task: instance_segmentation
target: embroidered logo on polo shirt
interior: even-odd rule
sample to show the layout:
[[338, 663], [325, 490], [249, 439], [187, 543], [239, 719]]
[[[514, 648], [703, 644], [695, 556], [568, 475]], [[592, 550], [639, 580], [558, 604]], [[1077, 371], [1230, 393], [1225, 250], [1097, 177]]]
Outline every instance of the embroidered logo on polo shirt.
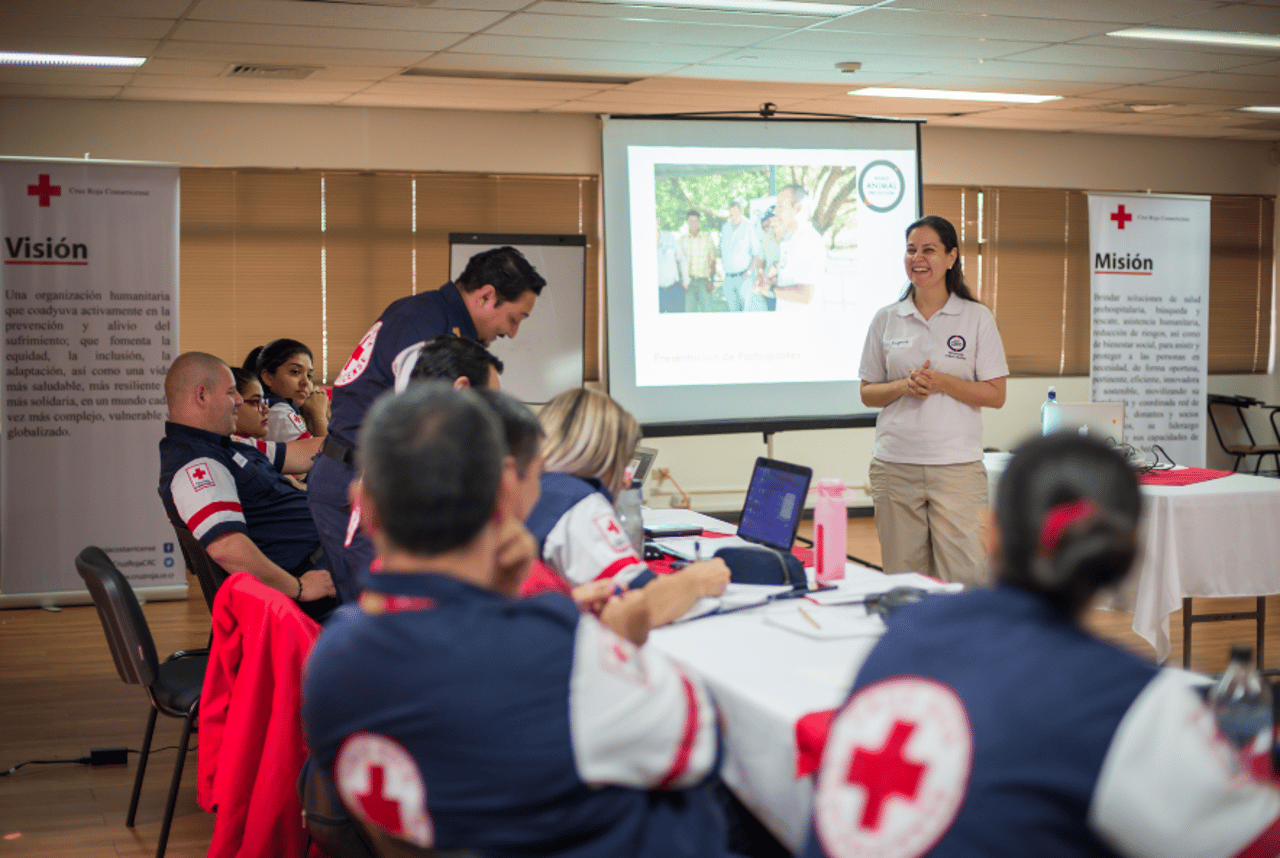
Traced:
[[967, 343], [963, 336], [956, 334], [948, 338], [947, 345], [950, 351], [950, 356], [957, 357], [961, 357]]
[[378, 333], [383, 323], [379, 319], [371, 328], [362, 339], [333, 383], [335, 387], [345, 386], [360, 377], [369, 364]]
[[873, 855], [885, 858], [917, 858], [933, 848], [953, 823], [965, 796], [972, 764], [973, 740], [967, 712], [954, 690], [940, 683], [919, 677], [898, 677], [877, 682], [859, 691], [832, 724], [814, 794], [814, 828], [828, 855], [838, 858]]
[[345, 806], [366, 823], [371, 823], [413, 844], [426, 848], [434, 846], [434, 827], [427, 809], [425, 784], [415, 760], [404, 747], [389, 737], [374, 732], [360, 732], [352, 735], [344, 742], [335, 760], [334, 775], [337, 788]]
[[190, 481], [194, 491], [199, 491], [203, 489], [215, 486], [215, 480], [207, 464], [202, 461], [193, 464], [186, 467], [185, 471]]

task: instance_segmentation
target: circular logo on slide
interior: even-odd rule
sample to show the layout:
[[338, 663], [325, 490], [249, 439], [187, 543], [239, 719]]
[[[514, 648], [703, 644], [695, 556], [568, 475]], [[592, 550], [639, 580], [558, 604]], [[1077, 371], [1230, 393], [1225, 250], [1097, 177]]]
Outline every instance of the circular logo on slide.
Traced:
[[863, 168], [858, 178], [859, 193], [863, 204], [872, 211], [879, 213], [886, 213], [893, 210], [903, 200], [905, 193], [905, 180], [902, 173], [896, 164], [887, 160], [877, 160], [869, 163]]

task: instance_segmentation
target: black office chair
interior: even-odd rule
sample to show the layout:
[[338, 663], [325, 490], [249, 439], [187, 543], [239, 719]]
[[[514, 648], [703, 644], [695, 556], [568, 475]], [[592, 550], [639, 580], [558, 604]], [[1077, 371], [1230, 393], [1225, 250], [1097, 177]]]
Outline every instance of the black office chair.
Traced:
[[[1233, 471], [1237, 471], [1242, 461], [1251, 456], [1257, 456], [1253, 473], [1258, 475], [1262, 460], [1267, 456], [1272, 456], [1275, 462], [1278, 476], [1280, 476], [1280, 444], [1258, 444], [1249, 428], [1244, 409], [1255, 406], [1272, 407], [1272, 427], [1280, 440], [1280, 430], [1275, 429], [1275, 406], [1266, 406], [1259, 400], [1248, 396], [1209, 394], [1207, 408], [1209, 417], [1220, 446], [1225, 453], [1234, 457]], [[1248, 440], [1247, 444], [1239, 443], [1241, 431]], [[1223, 430], [1230, 434], [1231, 443], [1224, 439]]]
[[229, 576], [226, 570], [212, 559], [205, 548], [188, 528], [174, 523], [173, 526], [187, 567], [198, 580], [208, 607], [212, 614], [214, 599], [218, 590]]
[[127, 827], [133, 827], [143, 779], [150, 750], [157, 712], [185, 720], [158, 842], [156, 858], [163, 858], [183, 771], [189, 738], [195, 726], [208, 658], [208, 650], [174, 652], [164, 663], [159, 662], [154, 642], [144, 615], [129, 583], [101, 548], [89, 546], [76, 557], [75, 564], [93, 599], [119, 675], [124, 683], [143, 685], [151, 705], [126, 821]]

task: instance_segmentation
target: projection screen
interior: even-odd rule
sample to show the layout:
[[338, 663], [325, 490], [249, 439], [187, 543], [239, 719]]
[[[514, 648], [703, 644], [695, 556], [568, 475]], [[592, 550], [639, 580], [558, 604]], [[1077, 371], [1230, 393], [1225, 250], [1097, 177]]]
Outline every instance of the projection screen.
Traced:
[[844, 425], [871, 424], [874, 412], [860, 403], [858, 369], [867, 327], [876, 310], [898, 299], [907, 284], [903, 268], [904, 229], [920, 215], [919, 122], [891, 120], [695, 119], [604, 117], [602, 143], [609, 391], [646, 426], [646, 434], [675, 434], [740, 422], [753, 430], [839, 415]]

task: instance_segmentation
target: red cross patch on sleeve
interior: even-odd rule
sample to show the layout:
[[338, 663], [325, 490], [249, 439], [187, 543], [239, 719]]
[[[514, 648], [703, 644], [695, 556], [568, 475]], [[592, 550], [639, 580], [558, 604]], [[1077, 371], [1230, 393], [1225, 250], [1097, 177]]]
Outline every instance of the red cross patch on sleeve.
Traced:
[[199, 491], [203, 489], [215, 486], [215, 481], [211, 472], [207, 465], [203, 462], [198, 462], [184, 468], [186, 473], [194, 491]]
[[633, 553], [630, 541], [612, 514], [605, 513], [595, 517], [594, 522], [607, 544], [617, 553]]

